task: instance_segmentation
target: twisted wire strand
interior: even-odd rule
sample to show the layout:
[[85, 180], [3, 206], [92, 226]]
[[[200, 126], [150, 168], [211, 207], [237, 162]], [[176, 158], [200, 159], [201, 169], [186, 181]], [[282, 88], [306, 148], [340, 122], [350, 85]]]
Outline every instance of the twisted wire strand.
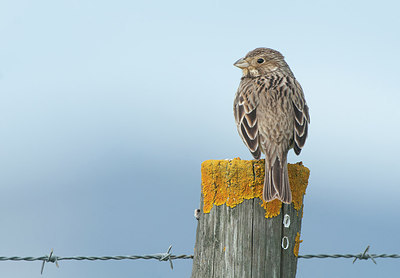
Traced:
[[[169, 246], [168, 250], [164, 253], [153, 254], [151, 255], [142, 255], [120, 256], [89, 256], [91, 257], [84, 256], [60, 257], [53, 255], [53, 250], [51, 250], [50, 254], [46, 256], [36, 257], [21, 257], [17, 256], [7, 257], [1, 256], [0, 261], [42, 261], [41, 273], [43, 273], [45, 263], [50, 262], [54, 263], [58, 266], [58, 262], [64, 260], [72, 260], [81, 261], [86, 260], [91, 261], [100, 260], [104, 261], [109, 260], [131, 260], [146, 259], [144, 260], [155, 259], [161, 261], [169, 261], [172, 270], [173, 268], [172, 260], [181, 259], [192, 259], [195, 257], [192, 255], [176, 255], [170, 254], [171, 246]], [[298, 258], [304, 259], [323, 258], [354, 258], [353, 263], [357, 260], [368, 260], [370, 259], [376, 264], [375, 258], [400, 258], [400, 254], [370, 254], [368, 253], [370, 246], [367, 246], [363, 253], [355, 254], [319, 254], [299, 255]]]
[[[161, 256], [159, 255], [133, 255], [131, 256], [100, 256], [102, 257], [94, 256], [87, 257], [85, 256], [63, 257], [54, 256], [49, 260], [49, 256], [33, 257], [20, 257], [16, 256], [10, 257], [0, 257], [0, 261], [42, 261], [55, 262], [56, 257], [58, 261], [67, 260], [74, 260], [79, 261], [86, 260], [90, 261], [101, 260], [131, 260], [146, 259], [144, 260], [155, 259], [160, 260]], [[367, 259], [371, 259], [368, 257], [363, 257], [359, 254], [308, 254], [306, 255], [299, 255], [298, 258], [306, 259], [319, 258], [348, 258]], [[376, 258], [400, 258], [400, 254], [370, 254], [371, 257]], [[183, 259], [193, 259], [194, 255], [170, 255], [170, 260]]]
[[315, 258], [354, 258], [353, 263], [353, 264], [358, 260], [356, 259], [363, 260], [368, 260], [370, 259], [376, 264], [375, 258], [400, 258], [400, 254], [370, 254], [368, 253], [370, 246], [368, 245], [364, 252], [359, 254], [353, 255], [355, 254], [334, 254], [330, 255], [326, 254], [308, 255], [301, 255], [297, 257], [300, 258], [308, 259]]
[[171, 269], [173, 268], [172, 260], [179, 259], [193, 259], [193, 255], [174, 255], [169, 253], [172, 248], [172, 244], [165, 253], [161, 253], [149, 255], [142, 255], [120, 256], [89, 256], [91, 257], [84, 256], [64, 257], [60, 257], [53, 255], [53, 249], [48, 256], [34, 257], [20, 257], [16, 256], [10, 257], [0, 257], [0, 261], [42, 261], [41, 274], [43, 273], [44, 267], [47, 262], [55, 263], [58, 268], [58, 262], [64, 260], [76, 260], [80, 261], [87, 260], [91, 261], [100, 260], [130, 260], [145, 259], [147, 260], [152, 259], [156, 259], [160, 261], [169, 261]]
[[[363, 257], [362, 254], [313, 254], [311, 255], [299, 255], [298, 258], [308, 259], [317, 258], [349, 258], [366, 259], [370, 259], [370, 257]], [[398, 254], [368, 254], [373, 258], [400, 258], [400, 255]]]
[[[20, 257], [16, 256], [10, 257], [0, 257], [0, 261], [43, 261], [52, 262], [66, 260], [74, 260], [78, 261], [87, 260], [91, 261], [100, 260], [130, 260], [147, 259], [145, 260], [154, 259], [161, 260], [164, 254], [156, 254], [152, 255], [147, 255], [117, 256], [100, 256], [102, 257], [94, 256], [87, 257], [85, 256], [63, 257], [53, 256], [50, 259], [49, 256], [33, 257]], [[170, 255], [168, 258], [172, 260], [179, 259], [193, 259], [193, 255]]]

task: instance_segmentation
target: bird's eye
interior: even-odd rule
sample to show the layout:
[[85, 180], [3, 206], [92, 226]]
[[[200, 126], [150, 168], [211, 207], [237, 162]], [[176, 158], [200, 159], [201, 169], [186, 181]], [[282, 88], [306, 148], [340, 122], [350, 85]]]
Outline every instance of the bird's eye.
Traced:
[[257, 60], [257, 64], [258, 62], [260, 64], [264, 62], [264, 59], [260, 58]]

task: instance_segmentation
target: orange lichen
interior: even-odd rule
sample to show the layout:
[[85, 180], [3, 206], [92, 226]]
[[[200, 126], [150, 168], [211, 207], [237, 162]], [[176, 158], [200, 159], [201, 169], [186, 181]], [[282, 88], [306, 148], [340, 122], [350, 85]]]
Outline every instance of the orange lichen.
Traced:
[[219, 161], [214, 161], [216, 162], [216, 166], [215, 171], [213, 171], [214, 184], [215, 192], [215, 199], [214, 203], [218, 206], [224, 204], [226, 200], [227, 190], [228, 189], [225, 183], [227, 179], [226, 174], [227, 169], [229, 161], [223, 160], [217, 160]]
[[299, 251], [300, 243], [304, 241], [302, 240], [300, 240], [300, 233], [298, 232], [295, 239], [295, 243], [294, 247], [293, 252], [296, 257], [298, 257]]
[[297, 211], [301, 209], [303, 204], [303, 198], [305, 194], [308, 183], [308, 179], [310, 174], [310, 170], [302, 165], [301, 161], [300, 163], [294, 164], [288, 164], [288, 168], [289, 180], [290, 185], [292, 194], [292, 202], [294, 205], [294, 207]]
[[265, 217], [267, 218], [271, 218], [279, 215], [281, 210], [282, 204], [282, 202], [277, 199], [275, 199], [269, 202], [265, 202], [263, 199], [263, 202], [261, 206], [265, 209]]
[[[263, 160], [240, 160], [240, 158], [236, 158], [232, 160], [208, 160], [202, 163], [201, 171], [202, 175], [202, 191], [204, 203], [203, 208], [204, 213], [209, 213], [214, 205], [218, 206], [224, 204], [232, 208], [248, 199], [258, 198], [262, 199], [265, 165]], [[302, 199], [308, 183], [309, 170], [305, 167], [299, 164], [288, 164], [289, 178], [293, 199], [294, 206], [298, 211], [302, 206]], [[265, 217], [268, 218], [273, 217], [280, 214], [282, 203], [276, 199], [268, 203], [264, 202], [260, 205], [266, 210]]]

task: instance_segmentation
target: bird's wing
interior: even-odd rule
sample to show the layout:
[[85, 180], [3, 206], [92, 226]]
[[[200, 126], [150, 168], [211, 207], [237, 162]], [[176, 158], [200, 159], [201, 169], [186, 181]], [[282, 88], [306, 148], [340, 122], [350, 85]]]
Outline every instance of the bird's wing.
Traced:
[[291, 90], [291, 97], [293, 106], [295, 122], [294, 120], [294, 143], [293, 147], [296, 154], [299, 155], [305, 143], [308, 133], [308, 126], [310, 122], [309, 110], [305, 100], [304, 94], [302, 89], [299, 83], [294, 79], [293, 83], [289, 82], [287, 83]]
[[256, 85], [252, 79], [247, 82], [242, 81], [239, 87], [234, 103], [234, 114], [237, 127], [240, 136], [245, 144], [248, 148], [252, 154], [254, 158], [259, 159], [261, 155], [261, 151], [259, 146], [258, 131], [256, 112], [259, 101], [258, 93], [260, 85]]

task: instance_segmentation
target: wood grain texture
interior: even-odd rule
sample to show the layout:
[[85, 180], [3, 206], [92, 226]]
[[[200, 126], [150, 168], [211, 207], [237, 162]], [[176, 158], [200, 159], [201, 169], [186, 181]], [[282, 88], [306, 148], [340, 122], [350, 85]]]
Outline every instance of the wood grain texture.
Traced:
[[[261, 199], [257, 197], [245, 199], [233, 207], [229, 207], [225, 204], [213, 206], [209, 213], [204, 213], [204, 194], [201, 194], [201, 212], [197, 227], [195, 248], [192, 273], [192, 278], [223, 278], [227, 277], [254, 278], [269, 277], [277, 278], [296, 277], [297, 258], [294, 254], [295, 239], [301, 228], [301, 221], [303, 206], [297, 211], [293, 203], [289, 205], [283, 204], [279, 215], [274, 217], [266, 218], [266, 213]], [[229, 187], [233, 185], [233, 181], [228, 180], [214, 184], [216, 191], [221, 186], [227, 187], [221, 190], [229, 191]], [[289, 228], [284, 227], [283, 218], [285, 214], [289, 214], [291, 223]], [[286, 250], [282, 248], [282, 239], [285, 235], [289, 239], [289, 245]], [[216, 171], [223, 171], [227, 168], [218, 166]], [[212, 175], [219, 179], [225, 174]], [[252, 163], [245, 163], [249, 167], [254, 167]], [[254, 175], [255, 171], [246, 171]], [[298, 177], [292, 173], [292, 179]], [[297, 172], [303, 168], [296, 168]], [[244, 188], [249, 185], [243, 184]], [[229, 164], [225, 167], [230, 168]]]

